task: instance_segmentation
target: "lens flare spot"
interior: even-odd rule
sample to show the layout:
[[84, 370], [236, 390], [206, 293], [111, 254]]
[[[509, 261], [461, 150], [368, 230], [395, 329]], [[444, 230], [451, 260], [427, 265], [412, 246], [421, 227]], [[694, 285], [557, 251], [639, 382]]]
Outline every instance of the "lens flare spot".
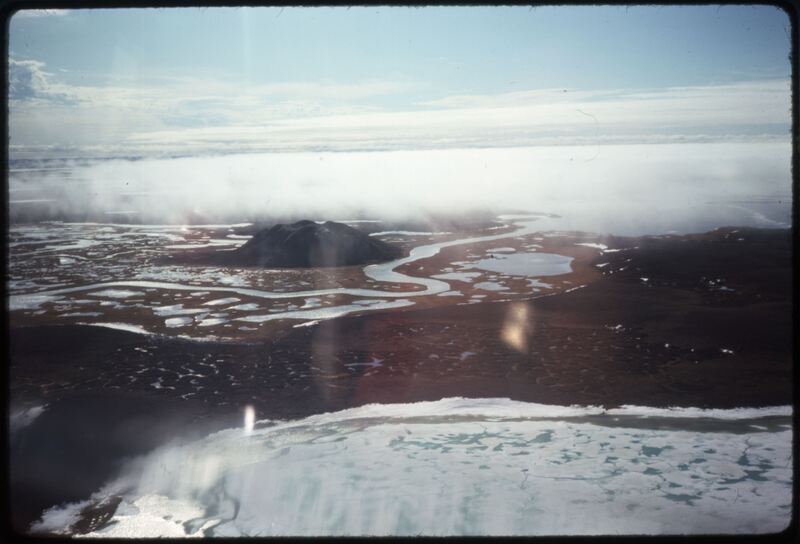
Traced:
[[245, 433], [249, 434], [253, 431], [255, 422], [255, 408], [251, 405], [247, 405], [244, 409], [244, 427]]
[[528, 305], [524, 303], [516, 303], [510, 307], [500, 334], [502, 340], [508, 345], [517, 351], [525, 353], [528, 349], [528, 335], [530, 331], [530, 310]]

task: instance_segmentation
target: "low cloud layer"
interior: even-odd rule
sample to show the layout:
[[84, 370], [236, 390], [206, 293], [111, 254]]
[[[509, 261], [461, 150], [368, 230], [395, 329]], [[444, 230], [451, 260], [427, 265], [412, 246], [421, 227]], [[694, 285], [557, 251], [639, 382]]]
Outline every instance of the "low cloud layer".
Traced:
[[[10, 124], [12, 157], [39, 156], [150, 156], [227, 154], [244, 152], [398, 150], [549, 145], [789, 140], [790, 90], [788, 79], [766, 80], [720, 85], [650, 89], [587, 90], [565, 89], [528, 90], [490, 95], [455, 95], [417, 102], [409, 98], [425, 84], [406, 81], [367, 81], [344, 84], [333, 82], [288, 82], [259, 85], [221, 79], [161, 78], [138, 78], [130, 71], [111, 76], [100, 85], [71, 85], [36, 60], [10, 60]], [[388, 109], [379, 105], [378, 97], [393, 97], [403, 105]]]
[[[789, 202], [791, 195], [790, 144], [762, 143], [565, 146], [509, 149], [406, 151], [362, 153], [275, 153], [196, 158], [105, 161], [50, 170], [11, 170], [11, 219], [27, 210], [49, 210], [66, 218], [107, 222], [132, 221], [150, 223], [236, 222], [289, 217], [319, 219], [425, 219], [428, 215], [469, 213], [474, 211], [505, 212], [517, 210], [555, 212], [568, 218], [562, 227], [598, 230], [613, 226], [612, 232], [636, 231], [637, 223], [658, 221], [658, 231], [680, 230], [688, 220], [702, 219], [710, 202], [720, 209], [734, 210], [744, 201], [768, 198]], [[779, 226], [767, 221], [761, 226]]]

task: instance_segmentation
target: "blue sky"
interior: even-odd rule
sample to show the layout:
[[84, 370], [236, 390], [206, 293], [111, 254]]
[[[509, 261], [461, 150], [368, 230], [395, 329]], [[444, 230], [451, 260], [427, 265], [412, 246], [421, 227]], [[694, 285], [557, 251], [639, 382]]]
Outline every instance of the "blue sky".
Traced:
[[176, 151], [330, 148], [413, 148], [605, 141], [657, 141], [789, 137], [790, 22], [783, 12], [771, 6], [555, 7], [368, 8], [247, 8], [87, 10], [17, 13], [10, 24], [11, 151], [46, 146], [94, 151], [125, 148], [147, 153], [167, 147]]

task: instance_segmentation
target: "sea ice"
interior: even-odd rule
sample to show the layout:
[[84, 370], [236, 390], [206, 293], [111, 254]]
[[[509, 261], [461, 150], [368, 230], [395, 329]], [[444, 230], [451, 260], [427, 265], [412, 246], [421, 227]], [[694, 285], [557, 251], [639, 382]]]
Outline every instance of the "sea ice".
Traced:
[[[792, 517], [792, 448], [791, 407], [741, 410], [661, 409], [631, 406], [608, 411], [600, 407], [552, 406], [499, 399], [452, 399], [396, 405], [374, 404], [253, 429], [227, 429], [185, 445], [166, 445], [134, 463], [120, 477], [99, 490], [94, 499], [121, 494], [124, 503], [109, 524], [88, 536], [125, 536], [134, 527], [138, 537], [170, 536], [182, 529], [191, 536], [298, 535], [480, 535], [709, 534], [772, 533], [786, 528]], [[47, 510], [38, 526], [60, 531], [75, 523], [84, 502]]]

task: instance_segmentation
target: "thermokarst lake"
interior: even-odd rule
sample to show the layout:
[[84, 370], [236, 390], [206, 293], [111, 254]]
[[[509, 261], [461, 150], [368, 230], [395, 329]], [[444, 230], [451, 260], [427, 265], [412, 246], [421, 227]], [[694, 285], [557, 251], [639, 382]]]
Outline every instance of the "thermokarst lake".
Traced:
[[[586, 8], [286, 8], [20, 11], [11, 20], [6, 297], [9, 341], [8, 428], [12, 529], [25, 535], [113, 538], [263, 536], [381, 536], [768, 535], [785, 531], [793, 520], [792, 251], [788, 44], [774, 38], [788, 17], [772, 6], [666, 7]], [[786, 67], [768, 77], [720, 83], [665, 69], [661, 79], [627, 67], [639, 80], [562, 67], [547, 81], [539, 56], [521, 65], [511, 53], [537, 51], [543, 43], [561, 44], [563, 59], [590, 59], [611, 70], [586, 41], [567, 39], [601, 15], [613, 33], [637, 43], [644, 28], [696, 41], [695, 56], [733, 72], [747, 62]], [[213, 32], [227, 59], [258, 51], [240, 66], [199, 59], [186, 49], [157, 62], [135, 28], [152, 28], [157, 44], [183, 40], [204, 51]], [[755, 44], [749, 60], [715, 51], [708, 39], [741, 34]], [[96, 47], [100, 28], [114, 28], [119, 52], [112, 64]], [[650, 52], [678, 65], [686, 59], [656, 36]], [[483, 58], [472, 51], [475, 35], [501, 48]], [[55, 41], [86, 63], [83, 67], [58, 59]], [[691, 22], [709, 29], [702, 40], [684, 29]], [[424, 54], [400, 38], [421, 35]], [[468, 60], [480, 78], [454, 72]], [[300, 64], [299, 37], [313, 38]], [[536, 37], [543, 24], [561, 37]], [[330, 62], [342, 69], [338, 80], [325, 71]], [[162, 75], [172, 65], [187, 68], [174, 77]], [[39, 123], [45, 112], [64, 123]]]

